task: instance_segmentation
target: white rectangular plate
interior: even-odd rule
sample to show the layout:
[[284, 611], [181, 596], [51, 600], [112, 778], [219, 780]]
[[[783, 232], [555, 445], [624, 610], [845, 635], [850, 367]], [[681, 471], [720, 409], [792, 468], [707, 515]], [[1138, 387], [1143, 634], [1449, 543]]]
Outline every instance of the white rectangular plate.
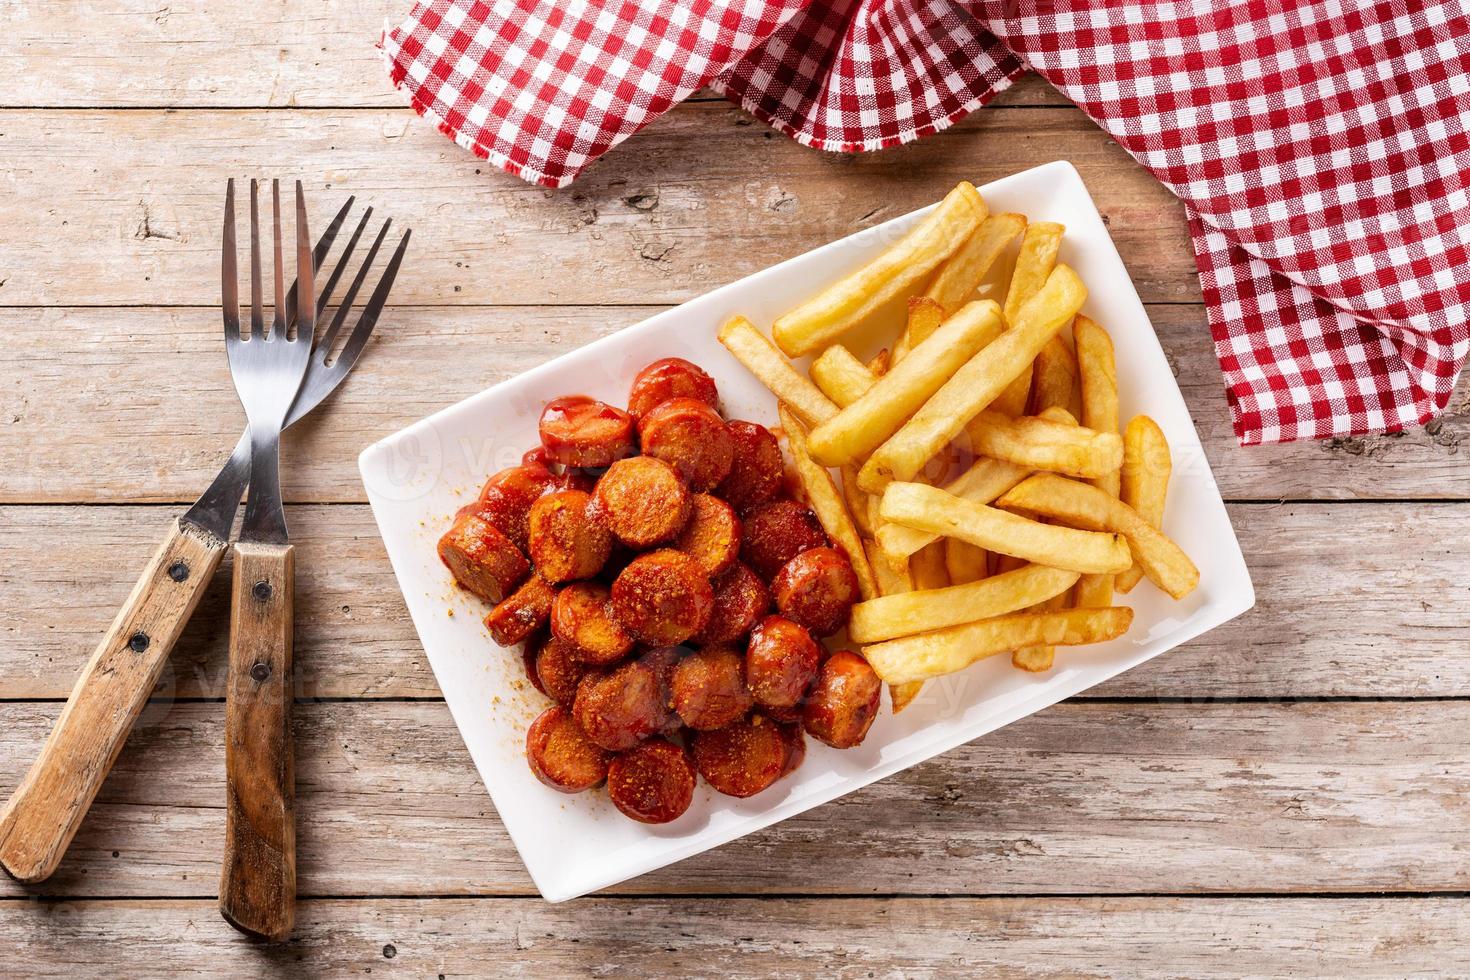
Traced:
[[690, 810], [674, 823], [654, 828], [623, 819], [601, 791], [567, 797], [538, 783], [523, 760], [526, 725], [549, 703], [525, 682], [519, 652], [497, 648], [481, 624], [486, 607], [455, 589], [434, 545], [456, 507], [473, 499], [482, 480], [538, 443], [537, 420], [544, 401], [561, 394], [586, 394], [622, 405], [636, 370], [660, 357], [681, 356], [700, 364], [717, 379], [726, 416], [776, 424], [775, 400], [716, 342], [716, 328], [732, 314], [744, 314], [763, 327], [824, 284], [878, 253], [929, 210], [921, 210], [807, 253], [703, 296], [486, 390], [365, 449], [359, 461], [364, 483], [409, 611], [456, 723], [507, 830], [544, 898], [554, 902], [570, 899], [690, 857], [846, 794], [1077, 694], [1240, 615], [1254, 604], [1253, 588], [1229, 519], [1165, 355], [1099, 214], [1074, 167], [1059, 161], [981, 187], [992, 212], [1013, 211], [1067, 225], [1060, 259], [1074, 267], [1091, 290], [1085, 311], [1109, 330], [1115, 342], [1123, 419], [1146, 412], [1164, 428], [1175, 458], [1165, 529], [1201, 567], [1201, 587], [1182, 602], [1172, 602], [1145, 581], [1122, 601], [1135, 607], [1136, 619], [1128, 635], [1104, 646], [1059, 649], [1053, 671], [1035, 676], [1015, 669], [1006, 657], [991, 658], [949, 678], [929, 682], [916, 704], [896, 718], [885, 708], [861, 747], [837, 752], [809, 739], [806, 763], [795, 773], [746, 801], [720, 796], [701, 782]]

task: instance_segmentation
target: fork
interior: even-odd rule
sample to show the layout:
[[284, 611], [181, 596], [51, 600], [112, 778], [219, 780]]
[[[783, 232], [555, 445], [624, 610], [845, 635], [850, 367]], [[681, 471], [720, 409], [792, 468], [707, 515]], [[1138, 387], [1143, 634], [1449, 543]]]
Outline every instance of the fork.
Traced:
[[[84, 667], [43, 748], [0, 813], [0, 867], [17, 880], [35, 884], [54, 873], [159, 678], [168, 655], [203, 594], [226, 549], [234, 519], [250, 475], [250, 442], [248, 428], [211, 485], [188, 512], [171, 522], [168, 533]], [[286, 423], [293, 424], [328, 396], [354, 367], [379, 318], [410, 237], [405, 233], [370, 300], [335, 358], [330, 352], [392, 222], [385, 222], [326, 333], [317, 345]], [[367, 208], [335, 266], [314, 309], [320, 318], [373, 212]], [[314, 266], [323, 264], [353, 205], [350, 197], [330, 222], [313, 255]], [[295, 286], [287, 296], [287, 322], [295, 320]]]

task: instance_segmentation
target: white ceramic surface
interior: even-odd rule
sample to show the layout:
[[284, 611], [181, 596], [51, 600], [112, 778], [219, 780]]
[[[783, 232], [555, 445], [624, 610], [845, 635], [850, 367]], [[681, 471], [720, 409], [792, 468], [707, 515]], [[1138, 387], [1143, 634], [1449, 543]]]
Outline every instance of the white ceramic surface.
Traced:
[[[545, 399], [580, 392], [623, 405], [632, 374], [655, 358], [681, 355], [705, 367], [718, 381], [726, 416], [776, 424], [775, 401], [715, 340], [716, 327], [733, 314], [744, 314], [762, 328], [823, 284], [879, 252], [926, 212], [917, 211], [757, 273], [536, 368], [433, 415], [367, 448], [359, 458], [362, 476], [393, 567], [439, 685], [495, 806], [543, 897], [552, 902], [570, 899], [690, 857], [858, 789], [1086, 690], [1243, 613], [1255, 603], [1252, 584], [1226, 511], [1177, 384], [1129, 276], [1081, 179], [1070, 164], [1057, 161], [981, 187], [992, 212], [1013, 211], [1067, 225], [1060, 258], [1076, 269], [1091, 291], [1084, 311], [1109, 329], [1116, 346], [1123, 419], [1147, 412], [1166, 432], [1175, 459], [1165, 529], [1199, 563], [1201, 587], [1182, 602], [1172, 602], [1145, 581], [1121, 601], [1135, 607], [1135, 623], [1125, 638], [1097, 647], [1059, 649], [1053, 671], [1035, 676], [1012, 668], [1007, 657], [992, 658], [950, 678], [929, 682], [919, 701], [897, 718], [885, 708], [861, 747], [838, 752], [809, 739], [805, 765], [766, 791], [744, 801], [720, 796], [701, 782], [689, 812], [671, 824], [652, 828], [622, 818], [601, 791], [568, 797], [546, 788], [534, 779], [523, 758], [524, 731], [548, 701], [524, 683], [520, 653], [495, 647], [481, 623], [486, 608], [456, 590], [433, 548], [455, 508], [472, 499], [483, 479], [537, 443], [536, 421]], [[936, 200], [950, 188], [935, 186]]]

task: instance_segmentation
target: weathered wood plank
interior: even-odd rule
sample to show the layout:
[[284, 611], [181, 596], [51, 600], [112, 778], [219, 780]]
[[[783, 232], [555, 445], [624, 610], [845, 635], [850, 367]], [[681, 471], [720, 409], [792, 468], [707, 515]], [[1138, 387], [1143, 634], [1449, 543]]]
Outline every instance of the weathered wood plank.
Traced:
[[[0, 502], [190, 501], [208, 484], [244, 423], [228, 374], [215, 313], [205, 309], [67, 309], [0, 311], [0, 396]], [[355, 457], [366, 444], [506, 378], [655, 313], [659, 308], [528, 307], [461, 309], [439, 307], [391, 309], [350, 383], [286, 438], [285, 492], [291, 501], [363, 501]], [[1200, 306], [1155, 305], [1149, 312], [1174, 367], [1223, 493], [1230, 499], [1393, 498], [1470, 498], [1470, 472], [1457, 451], [1470, 434], [1470, 386], [1462, 385], [1448, 414], [1427, 429], [1394, 435], [1240, 449], [1231, 429], [1219, 371]]]
[[186, 111], [0, 110], [0, 157], [11, 161], [4, 251], [0, 253], [0, 305], [210, 304], [217, 301], [221, 190], [227, 176], [279, 175], [305, 177], [319, 222], [350, 192], [414, 228], [416, 245], [393, 297], [398, 304], [669, 303], [684, 299], [933, 201], [962, 177], [983, 182], [1061, 158], [1074, 161], [1109, 220], [1111, 231], [1146, 301], [1195, 301], [1199, 290], [1180, 204], [1075, 108], [990, 108], [933, 137], [882, 153], [844, 157], [803, 148], [723, 101], [683, 104], [590, 169], [573, 187], [555, 192], [529, 186], [463, 151], [406, 110]]
[[[1470, 859], [1461, 841], [1470, 789], [1470, 702], [1214, 703], [1210, 704], [1063, 704], [870, 788], [726, 847], [618, 887], [621, 893], [954, 894], [1435, 891], [1464, 889]], [[302, 896], [520, 894], [532, 889], [441, 702], [329, 702], [297, 706], [299, 883]], [[151, 707], [110, 777], [57, 875], [31, 894], [209, 898], [215, 892], [223, 819], [222, 704], [190, 703]], [[60, 704], [0, 704], [0, 785], [9, 788], [35, 753]], [[23, 895], [20, 886], [3, 881], [0, 895]]]
[[[1259, 604], [1253, 612], [1090, 693], [1094, 695], [1180, 698], [1365, 696], [1470, 696], [1470, 566], [1456, 542], [1470, 516], [1470, 504], [1436, 505], [1233, 505], [1231, 513], [1255, 579]], [[65, 698], [82, 661], [126, 594], [133, 574], [154, 547], [170, 510], [160, 507], [0, 507], [0, 593], [6, 597], [0, 619], [0, 699]], [[303, 506], [289, 508], [298, 557], [296, 690], [299, 697], [438, 697], [439, 691], [411, 625], [366, 506]], [[159, 694], [174, 697], [223, 697], [229, 574], [222, 569], [166, 668]], [[1351, 529], [1352, 547], [1344, 546], [1344, 528]], [[466, 613], [479, 606], [465, 597]]]
[[[141, 107], [212, 108], [406, 107], [405, 97], [393, 90], [376, 43], [385, 23], [395, 25], [407, 15], [412, 0], [275, 0], [270, 18], [243, 4], [159, 3], [149, 0], [90, 0], [85, 18], [57, 4], [8, 4], [0, 8], [0, 24], [10, 42], [15, 76], [27, 81], [0, 94], [0, 107]], [[1001, 105], [1066, 105], [1062, 95], [1031, 74], [998, 98]], [[700, 92], [696, 98], [717, 99], [713, 92]]]
[[562, 907], [516, 899], [314, 900], [301, 903], [295, 936], [287, 946], [265, 947], [247, 943], [221, 923], [211, 903], [196, 900], [67, 902], [60, 904], [0, 903], [0, 940], [25, 951], [27, 974], [71, 978], [106, 963], [113, 975], [184, 976], [259, 976], [262, 969], [294, 976], [475, 976], [490, 970], [502, 977], [593, 976], [769, 977], [775, 975], [850, 978], [895, 975], [919, 977], [1288, 976], [1457, 976], [1469, 967], [1470, 918], [1464, 898], [1401, 899], [1081, 898], [949, 899], [585, 899]]

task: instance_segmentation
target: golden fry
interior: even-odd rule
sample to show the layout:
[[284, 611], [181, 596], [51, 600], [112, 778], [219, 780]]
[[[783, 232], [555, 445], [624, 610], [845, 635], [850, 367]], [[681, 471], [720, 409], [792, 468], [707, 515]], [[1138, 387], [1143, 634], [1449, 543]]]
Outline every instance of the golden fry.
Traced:
[[861, 397], [811, 432], [810, 445], [813, 457], [825, 465], [839, 466], [866, 456], [899, 429], [970, 357], [996, 338], [1002, 328], [999, 307], [991, 300], [968, 304], [875, 383]]
[[918, 296], [909, 298], [907, 319], [905, 327], [893, 349], [891, 362], [896, 364], [912, 350], [935, 332], [946, 317], [945, 309], [936, 301], [927, 297]]
[[873, 537], [873, 529], [869, 520], [870, 506], [870, 498], [857, 486], [857, 468], [854, 464], [840, 468], [840, 480], [843, 496], [850, 514], [861, 535], [866, 538]]
[[936, 630], [1018, 611], [1065, 593], [1077, 579], [1078, 573], [1029, 563], [1020, 569], [976, 582], [937, 589], [890, 595], [854, 604], [848, 632], [853, 642], [865, 644]]
[[[1014, 322], [1024, 304], [1042, 288], [1055, 266], [1065, 226], [1050, 222], [1037, 222], [1027, 226], [1005, 301], [1004, 310], [1008, 325]], [[1025, 414], [1030, 392], [1033, 370], [1032, 365], [1027, 365], [994, 402], [991, 408], [1013, 417]]]
[[[1155, 528], [1162, 528], [1167, 490], [1172, 468], [1169, 446], [1162, 431], [1154, 420], [1146, 416], [1135, 416], [1124, 430], [1124, 464], [1122, 469], [1120, 494], [1122, 501], [1135, 509], [1142, 518]], [[1143, 576], [1143, 569], [1135, 563], [1131, 568], [1117, 576], [1115, 585], [1119, 592], [1128, 593]]]
[[[1049, 473], [1038, 473], [1023, 481], [998, 500], [998, 507], [1016, 507], [1062, 520], [1086, 529], [1118, 533], [1125, 536], [1134, 561], [1140, 565], [1148, 578], [1175, 599], [1183, 598], [1198, 585], [1198, 569], [1177, 544], [1151, 525], [1131, 507], [1095, 487]], [[886, 518], [896, 520], [885, 494], [883, 509]], [[1085, 571], [1125, 571], [1121, 569], [1089, 569]]]
[[[866, 542], [868, 558], [878, 580], [880, 596], [895, 596], [912, 591], [913, 585], [906, 558], [898, 564], [889, 563], [871, 540]], [[923, 686], [923, 680], [903, 684], [889, 685], [891, 707], [894, 714], [899, 713], [914, 701]]]
[[789, 447], [797, 477], [803, 488], [807, 501], [830, 539], [846, 553], [857, 577], [860, 592], [865, 599], [878, 597], [878, 587], [856, 527], [846, 508], [841, 492], [827, 470], [812, 460], [809, 454], [806, 435], [801, 424], [784, 404], [779, 407], [779, 416]]
[[843, 345], [835, 344], [826, 349], [812, 364], [809, 371], [812, 381], [823, 394], [840, 408], [845, 408], [854, 402], [876, 382], [877, 376]]
[[1105, 609], [1075, 609], [1044, 613], [1014, 613], [929, 633], [895, 639], [862, 647], [864, 654], [881, 679], [891, 684], [908, 682], [953, 673], [989, 656], [1024, 647], [1074, 645], [1109, 641], [1123, 635], [1132, 623], [1133, 611], [1126, 606]]
[[888, 372], [891, 366], [893, 358], [888, 348], [883, 348], [869, 360], [866, 366], [875, 378], [880, 377]]
[[946, 315], [951, 315], [972, 298], [976, 290], [999, 257], [1016, 237], [1026, 229], [1026, 218], [1021, 214], [1007, 213], [989, 216], [976, 232], [951, 256], [939, 268], [924, 295], [938, 303]]
[[735, 316], [720, 328], [718, 338], [722, 345], [786, 405], [807, 425], [817, 425], [837, 415], [838, 409], [815, 385], [799, 373], [763, 335], [744, 316]]
[[[990, 550], [1057, 568], [1086, 572], [1120, 572], [1131, 564], [1128, 548], [1121, 535], [1042, 524], [993, 507], [978, 504], [924, 484], [894, 483], [884, 492], [880, 511], [884, 520], [945, 536], [957, 537]], [[1013, 488], [1001, 501], [1016, 492]]]
[[912, 556], [909, 563], [915, 591], [943, 589], [951, 584], [945, 560], [944, 541], [936, 541]]
[[1069, 321], [1085, 301], [1088, 292], [1074, 272], [1066, 265], [1058, 265], [1044, 288], [1025, 305], [1015, 323], [961, 367], [900, 430], [874, 452], [860, 472], [860, 484], [868, 493], [878, 493], [893, 480], [911, 481], [927, 461], [949, 444], [1035, 357], [1042, 347]]
[[943, 539], [945, 565], [951, 582], [958, 585], [980, 580], [988, 577], [989, 552], [985, 549], [962, 540], [954, 538]]
[[1082, 416], [1082, 403], [1078, 377], [1079, 371], [1075, 353], [1059, 335], [1049, 341], [1038, 354], [1034, 364], [1031, 403], [1031, 414], [1043, 415], [1048, 408], [1062, 408], [1075, 418]]
[[[1100, 432], [1117, 433], [1119, 429], [1118, 388], [1114, 350], [1111, 339], [1104, 329], [1094, 321], [1083, 315], [1077, 315], [1073, 327], [1080, 378], [1082, 402], [1082, 425]], [[1119, 472], [1110, 472], [1095, 479], [1093, 484], [1114, 496], [1118, 496], [1120, 480]]]
[[980, 455], [1004, 460], [1034, 469], [1045, 470], [1083, 478], [1095, 478], [1116, 471], [1122, 466], [1123, 450], [1121, 437], [1115, 432], [1098, 432], [1088, 428], [1031, 416], [1012, 419], [998, 412], [987, 410], [979, 414], [967, 428], [975, 452]]
[[1104, 574], [1089, 574], [1081, 577], [1075, 590], [1075, 605], [1079, 607], [1106, 607], [1113, 605], [1114, 580], [1116, 576]]
[[775, 321], [772, 332], [776, 343], [789, 357], [804, 355], [832, 342], [881, 307], [913, 289], [948, 256], [955, 252], [986, 218], [988, 209], [973, 185], [962, 181], [935, 209], [887, 251]]
[[[999, 460], [981, 458], [963, 473], [943, 486], [944, 491], [979, 504], [988, 504], [1031, 474], [1029, 469]], [[891, 560], [906, 559], [940, 536], [897, 524], [879, 524], [874, 533], [885, 555]], [[871, 495], [870, 500], [879, 501], [880, 497]]]
[[[1045, 672], [1053, 667], [1055, 656], [1055, 648], [1052, 644], [1017, 648], [1012, 654], [1012, 664], [1019, 669], [1034, 673]], [[1069, 607], [1069, 594], [1064, 591], [1031, 607], [1028, 611], [1039, 613], [1059, 611]]]

